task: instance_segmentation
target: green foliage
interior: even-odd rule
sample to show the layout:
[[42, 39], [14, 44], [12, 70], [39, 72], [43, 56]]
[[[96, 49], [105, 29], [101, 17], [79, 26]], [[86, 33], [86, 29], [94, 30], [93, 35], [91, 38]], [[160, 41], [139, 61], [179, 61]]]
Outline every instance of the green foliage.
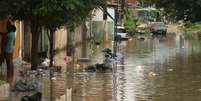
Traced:
[[185, 37], [189, 39], [194, 39], [198, 37], [198, 33], [199, 35], [201, 31], [201, 23], [200, 22], [194, 23], [190, 22], [186, 22], [184, 26], [184, 30], [183, 28], [185, 35]]
[[165, 11], [168, 16], [171, 16], [177, 19], [178, 20], [182, 20], [194, 22], [201, 21], [201, 12], [200, 14], [201, 6], [201, 0], [142, 0], [140, 0], [145, 2], [149, 1], [150, 3], [150, 1], [154, 4], [156, 4], [156, 6], [160, 8], [164, 8]]
[[90, 15], [92, 10], [98, 7], [102, 6], [106, 6], [106, 1], [108, 0], [2, 0], [0, 1], [1, 7], [0, 12], [1, 16], [9, 16], [14, 20], [23, 20], [30, 21], [31, 25], [32, 39], [32, 46], [31, 50], [32, 54], [31, 53], [32, 63], [32, 69], [36, 69], [37, 65], [38, 56], [38, 44], [40, 32], [40, 28], [44, 26], [45, 28], [50, 29], [52, 33], [58, 28], [62, 26], [67, 26], [71, 31], [76, 27], [74, 26], [78, 25], [86, 20]]
[[125, 28], [129, 31], [128, 32], [132, 33], [130, 32], [135, 32], [137, 27], [140, 23], [142, 20], [142, 19], [137, 18], [139, 17], [134, 16], [135, 10], [133, 9], [128, 9], [123, 20], [124, 20], [124, 24]]
[[194, 23], [190, 22], [186, 22], [184, 26], [186, 27], [184, 28], [188, 28], [194, 30], [201, 30], [200, 27], [201, 29], [201, 22]]
[[92, 10], [100, 6], [105, 6], [107, 0], [2, 0], [4, 1], [0, 1], [1, 7], [6, 9], [0, 9], [0, 13], [3, 12], [1, 16], [8, 15], [9, 15], [14, 19], [18, 19], [22, 20], [27, 19], [32, 21], [32, 20], [40, 26], [44, 26], [48, 28], [58, 28], [61, 26], [66, 25], [69, 27], [73, 27], [75, 26], [84, 20], [86, 20], [89, 15], [90, 15]]
[[[144, 17], [139, 17], [136, 15], [137, 11], [136, 9], [128, 9], [125, 15], [124, 20], [124, 25], [125, 27], [128, 31], [129, 35], [133, 36], [132, 35], [132, 34], [138, 32], [136, 33], [141, 33], [137, 31], [141, 30], [142, 31], [141, 34], [146, 34], [150, 33], [150, 31], [148, 27], [142, 28], [137, 27], [141, 24], [146, 23], [144, 22], [148, 19]], [[152, 18], [153, 19], [155, 18], [149, 17], [149, 22]]]

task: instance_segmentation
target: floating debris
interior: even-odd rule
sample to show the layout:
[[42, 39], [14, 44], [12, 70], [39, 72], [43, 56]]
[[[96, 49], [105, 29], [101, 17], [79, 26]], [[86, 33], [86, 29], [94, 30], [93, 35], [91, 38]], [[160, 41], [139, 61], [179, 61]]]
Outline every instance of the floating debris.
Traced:
[[91, 62], [91, 59], [87, 58], [80, 58], [76, 61], [81, 62]]
[[42, 77], [49, 76], [49, 71], [47, 70], [42, 69], [39, 69], [35, 70], [28, 70], [23, 72], [22, 70], [20, 73], [23, 77], [24, 76], [34, 78], [38, 77]]
[[169, 72], [172, 72], [174, 70], [172, 69], [168, 69]]
[[130, 38], [129, 37], [129, 41], [132, 41], [134, 39]]
[[88, 72], [103, 72], [112, 71], [112, 67], [108, 67], [108, 65], [102, 64], [97, 64], [99, 63], [92, 65], [88, 66], [85, 70]]
[[153, 72], [149, 72], [148, 76], [151, 78], [155, 77], [156, 75], [157, 77], [157, 74]]
[[81, 66], [79, 65], [81, 64], [75, 64], [75, 68], [78, 70], [79, 70]]
[[198, 89], [199, 92], [201, 92], [201, 89]]
[[117, 67], [123, 67], [121, 66], [130, 67], [134, 67], [136, 65], [128, 64], [125, 65], [117, 64]]
[[53, 77], [50, 79], [55, 80], [56, 80], [56, 77]]
[[146, 39], [144, 37], [140, 36], [139, 36], [136, 38], [140, 41], [144, 41]]
[[185, 47], [184, 46], [180, 47], [184, 49]]

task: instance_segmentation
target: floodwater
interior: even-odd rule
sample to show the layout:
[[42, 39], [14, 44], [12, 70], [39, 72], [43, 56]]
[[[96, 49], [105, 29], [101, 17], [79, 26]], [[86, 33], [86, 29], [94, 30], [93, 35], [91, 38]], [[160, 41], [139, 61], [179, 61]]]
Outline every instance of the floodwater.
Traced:
[[[145, 37], [145, 41], [134, 38], [128, 41], [122, 42], [118, 45], [118, 51], [124, 55], [124, 59], [123, 64], [116, 64], [118, 65], [113, 67], [117, 69], [115, 72], [107, 73], [87, 73], [80, 67], [84, 67], [87, 65], [95, 63], [101, 63], [103, 59], [102, 58], [101, 47], [96, 47], [90, 46], [78, 47], [76, 56], [80, 57], [91, 58], [93, 59], [91, 63], [84, 63], [80, 62], [73, 66], [67, 66], [72, 69], [62, 74], [59, 74], [52, 78], [51, 79], [43, 78], [39, 91], [43, 93], [43, 101], [201, 101], [201, 41], [192, 41], [186, 40], [180, 35], [173, 34], [169, 34], [165, 37], [158, 36], [154, 37]], [[20, 101], [20, 96], [31, 93], [20, 93], [16, 92], [11, 94], [12, 98], [18, 98], [18, 100], [10, 100], [13, 101]]]
[[118, 101], [200, 101], [201, 99], [201, 57], [201, 41], [190, 41], [184, 40], [183, 36], [173, 34], [169, 34], [166, 38], [157, 37], [145, 39], [145, 41], [141, 42], [135, 40], [129, 41], [124, 45], [120, 48], [122, 53], [124, 53], [125, 57], [125, 61], [123, 66], [119, 64], [116, 78], [116, 83], [114, 84], [116, 89], [117, 94], [113, 97]]
[[[201, 41], [189, 41], [184, 39], [182, 35], [177, 35], [173, 33], [169, 34], [165, 37], [158, 36], [154, 37], [145, 37], [144, 41], [133, 38], [134, 39], [124, 42], [120, 43], [118, 47], [118, 51], [124, 55], [124, 64], [117, 64], [117, 71], [114, 73], [90, 73], [80, 72], [74, 73], [72, 77], [69, 81], [72, 89], [74, 89], [72, 93], [73, 101], [200, 101], [201, 99], [201, 48]], [[101, 58], [100, 52], [95, 52], [93, 56], [92, 56], [95, 62], [100, 62]]]

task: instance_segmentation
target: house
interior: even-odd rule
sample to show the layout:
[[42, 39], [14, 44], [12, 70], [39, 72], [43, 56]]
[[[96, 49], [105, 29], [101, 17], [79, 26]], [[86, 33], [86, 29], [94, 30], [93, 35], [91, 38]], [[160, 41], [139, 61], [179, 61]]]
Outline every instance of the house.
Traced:
[[[67, 64], [64, 62], [64, 58], [68, 55], [71, 57], [73, 57], [75, 56], [75, 49], [71, 49], [74, 48], [75, 48], [83, 42], [83, 40], [88, 39], [89, 39], [90, 35], [89, 36], [90, 31], [88, 27], [90, 26], [87, 26], [87, 31], [88, 31], [85, 36], [84, 34], [84, 30], [82, 25], [78, 26], [78, 28], [77, 26], [73, 32], [69, 32], [67, 28], [64, 26], [59, 29], [56, 30], [54, 37], [54, 49], [56, 50], [56, 54], [54, 55], [60, 55], [60, 57], [56, 57], [57, 62], [55, 63], [64, 66]], [[31, 26], [29, 21], [25, 20], [21, 21], [16, 21], [11, 23], [14, 23], [17, 29], [15, 33], [16, 35], [16, 37], [14, 49], [14, 64], [18, 66], [21, 65], [19, 61], [23, 60], [29, 62], [31, 61], [31, 55], [32, 41]], [[38, 46], [38, 52], [42, 52], [46, 51], [48, 53], [50, 49], [49, 40], [49, 34], [50, 34], [49, 30], [43, 27], [41, 29], [41, 33], [39, 37]], [[7, 18], [0, 20], [0, 32], [6, 32], [6, 28], [7, 22], [10, 20]], [[77, 54], [77, 58], [81, 56], [81, 53], [76, 53]], [[3, 38], [0, 35], [0, 40]], [[68, 49], [70, 53], [68, 54], [67, 53]], [[0, 42], [0, 46], [1, 44], [1, 40]], [[2, 53], [1, 50], [0, 53]], [[73, 46], [72, 48], [70, 47]]]
[[127, 7], [132, 8], [134, 8], [138, 6], [139, 4], [139, 0], [126, 0], [126, 3]]

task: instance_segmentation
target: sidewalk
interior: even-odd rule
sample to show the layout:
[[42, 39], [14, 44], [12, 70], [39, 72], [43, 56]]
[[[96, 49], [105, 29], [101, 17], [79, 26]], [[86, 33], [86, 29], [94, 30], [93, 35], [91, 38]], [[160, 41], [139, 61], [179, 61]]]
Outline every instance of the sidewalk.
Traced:
[[[51, 94], [54, 94], [54, 99], [55, 99], [60, 96], [67, 93], [64, 91], [65, 85], [60, 85], [65, 83], [66, 76], [62, 74], [60, 74], [64, 76], [55, 76], [54, 80], [52, 81], [50, 77], [48, 76], [40, 78], [39, 78], [41, 81], [40, 86], [37, 90], [37, 91], [42, 92], [43, 95], [42, 95], [44, 99], [46, 99], [48, 101], [50, 100], [51, 96], [49, 92], [53, 91], [56, 92]], [[7, 83], [3, 85], [0, 85], [0, 101], [10, 98], [8, 99], [11, 99], [7, 101], [20, 101], [21, 97], [25, 96], [26, 95], [31, 95], [36, 91], [26, 92], [10, 91], [10, 88], [8, 83]], [[14, 59], [15, 72], [14, 77], [14, 81], [18, 76], [19, 78], [19, 71], [24, 71], [30, 69], [31, 65], [30, 63], [26, 62], [19, 58], [15, 60]], [[64, 72], [65, 71], [67, 66], [66, 65], [66, 56], [64, 52], [57, 53], [54, 59], [55, 61], [55, 66], [61, 66], [62, 68], [62, 72]], [[3, 66], [2, 64], [0, 71], [0, 75], [1, 73], [4, 79], [6, 76], [6, 64], [4, 64]], [[51, 86], [52, 84], [52, 88]], [[60, 91], [61, 89], [61, 93]], [[8, 92], [5, 92], [6, 91]], [[16, 100], [13, 100], [14, 99]]]

